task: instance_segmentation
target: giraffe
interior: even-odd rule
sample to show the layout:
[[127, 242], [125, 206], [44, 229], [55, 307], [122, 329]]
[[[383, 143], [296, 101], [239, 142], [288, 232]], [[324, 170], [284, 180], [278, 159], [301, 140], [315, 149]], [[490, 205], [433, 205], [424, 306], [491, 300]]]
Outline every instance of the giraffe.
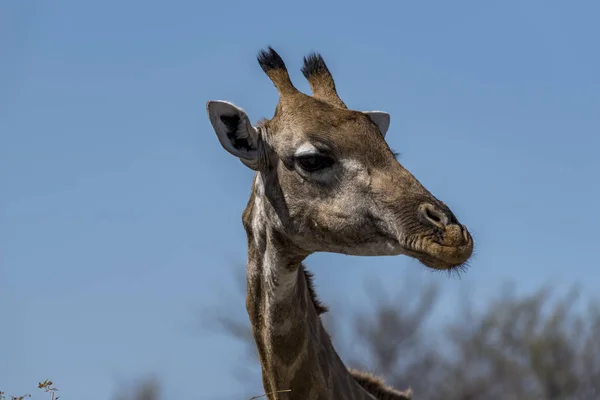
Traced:
[[311, 282], [312, 276], [302, 263], [311, 253], [328, 252], [362, 256], [405, 255], [416, 259], [429, 268], [451, 270], [463, 266], [472, 255], [473, 241], [468, 229], [459, 222], [447, 205], [435, 197], [400, 163], [385, 141], [391, 115], [382, 111], [351, 111], [338, 96], [333, 78], [321, 54], [313, 53], [304, 58], [302, 73], [309, 83], [313, 96], [302, 93], [293, 85], [283, 60], [273, 48], [269, 47], [258, 53], [258, 63], [277, 89], [279, 98], [272, 120], [263, 119], [254, 126], [243, 109], [227, 101], [216, 100], [207, 102], [208, 117], [222, 147], [255, 172], [249, 200], [242, 214], [242, 223], [247, 235], [247, 287], [246, 306], [261, 364], [263, 386], [269, 400], [408, 399], [411, 391], [397, 391], [370, 374], [348, 369], [337, 354], [319, 316], [327, 310], [317, 298]]

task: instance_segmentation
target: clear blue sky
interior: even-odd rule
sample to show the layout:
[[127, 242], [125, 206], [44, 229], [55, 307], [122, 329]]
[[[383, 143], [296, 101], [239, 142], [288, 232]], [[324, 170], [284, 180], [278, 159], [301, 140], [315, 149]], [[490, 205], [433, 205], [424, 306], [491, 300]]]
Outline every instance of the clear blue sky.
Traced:
[[[243, 269], [246, 242], [240, 219], [249, 191], [252, 173], [221, 148], [205, 114], [205, 101], [225, 98], [246, 109], [252, 120], [272, 116], [278, 94], [254, 60], [259, 49], [270, 44], [283, 56], [299, 89], [308, 90], [300, 72], [302, 56], [315, 49], [323, 54], [335, 76], [341, 97], [353, 109], [384, 109], [393, 115], [387, 141], [402, 154], [401, 161], [437, 196], [449, 204], [476, 235], [477, 257], [461, 280], [428, 272], [406, 257], [366, 258], [320, 255], [309, 258], [322, 297], [337, 310], [348, 310], [367, 298], [361, 279], [379, 276], [391, 292], [409, 271], [423, 280], [441, 283], [449, 299], [461, 290], [469, 290], [477, 302], [485, 302], [507, 279], [519, 281], [519, 291], [532, 291], [549, 282], [564, 287], [579, 282], [588, 293], [599, 293], [598, 265], [600, 106], [599, 2], [542, 0], [422, 2], [218, 1], [0, 1], [0, 387], [8, 393], [35, 392], [35, 382], [50, 376], [59, 386], [64, 399], [105, 400], [120, 381], [155, 372], [172, 398], [237, 398], [244, 391], [230, 374], [232, 366], [244, 360], [239, 346], [226, 337], [198, 330], [198, 311], [225, 304], [233, 315], [245, 316], [244, 302], [236, 288], [235, 269]], [[450, 305], [440, 312], [449, 318], [456, 309]], [[340, 304], [351, 293], [349, 304]]]

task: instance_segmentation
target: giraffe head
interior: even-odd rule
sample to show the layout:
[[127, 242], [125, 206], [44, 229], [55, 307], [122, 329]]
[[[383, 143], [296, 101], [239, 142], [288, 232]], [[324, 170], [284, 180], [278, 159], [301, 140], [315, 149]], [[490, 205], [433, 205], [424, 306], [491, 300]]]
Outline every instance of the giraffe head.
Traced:
[[267, 226], [305, 255], [315, 252], [332, 252], [363, 256], [404, 254], [419, 260], [426, 266], [437, 269], [450, 269], [463, 265], [472, 255], [473, 241], [466, 227], [460, 223], [447, 205], [435, 197], [407, 170], [398, 161], [384, 139], [390, 123], [390, 115], [380, 111], [357, 111], [348, 109], [337, 94], [334, 81], [322, 57], [316, 53], [304, 58], [303, 74], [309, 82], [313, 97], [298, 91], [292, 83], [283, 61], [273, 48], [260, 52], [257, 61], [279, 91], [279, 101], [272, 119], [260, 121], [255, 127], [241, 108], [224, 101], [208, 101], [207, 108], [209, 118], [222, 146], [249, 168], [257, 171], [251, 200], [243, 218], [248, 230]]

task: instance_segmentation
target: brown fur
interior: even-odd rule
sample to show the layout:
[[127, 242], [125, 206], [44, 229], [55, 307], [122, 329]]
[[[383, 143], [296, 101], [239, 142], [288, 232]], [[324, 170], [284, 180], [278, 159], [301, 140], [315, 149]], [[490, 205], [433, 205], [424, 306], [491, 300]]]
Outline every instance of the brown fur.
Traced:
[[410, 389], [404, 392], [398, 391], [386, 385], [383, 380], [369, 373], [352, 369], [348, 369], [357, 382], [366, 390], [373, 395], [379, 400], [410, 400], [412, 397], [412, 393]]
[[[313, 96], [302, 93], [293, 86], [283, 60], [270, 48], [258, 54], [258, 62], [280, 93], [280, 98], [272, 118], [261, 122], [257, 128], [251, 127], [246, 113], [229, 103], [213, 102], [208, 104], [209, 117], [225, 149], [240, 158], [245, 165], [257, 171], [250, 198], [242, 218], [248, 241], [247, 290], [246, 306], [261, 363], [264, 388], [266, 393], [289, 389], [290, 393], [268, 394], [269, 400], [305, 400], [316, 399], [339, 400], [394, 400], [409, 399], [411, 395], [390, 388], [373, 375], [347, 369], [335, 350], [319, 316], [328, 310], [317, 298], [310, 273], [301, 265], [305, 258], [314, 252], [330, 252], [355, 255], [406, 255], [416, 258], [431, 268], [444, 269], [457, 268], [471, 257], [473, 242], [470, 234], [445, 204], [436, 198], [407, 170], [400, 164], [383, 138], [389, 119], [386, 115], [350, 110], [338, 96], [333, 78], [321, 56], [314, 54], [305, 58], [302, 72], [309, 81]], [[328, 167], [311, 170], [311, 164], [324, 161]]]
[[309, 82], [310, 88], [313, 93], [313, 97], [324, 101], [335, 106], [342, 108], [347, 108], [344, 102], [339, 98], [333, 78], [322, 56], [318, 54], [313, 53], [304, 58], [304, 64], [302, 70], [303, 75]]
[[[349, 371], [358, 384], [379, 400], [411, 400], [411, 389], [402, 392], [386, 385], [382, 379], [367, 372], [354, 369], [349, 369]], [[318, 298], [313, 286], [313, 274], [304, 267], [304, 272], [306, 279], [308, 288], [312, 302], [318, 314], [321, 315], [329, 310]]]
[[[402, 392], [386, 385], [382, 379], [367, 372], [354, 369], [349, 369], [349, 372], [359, 385], [379, 400], [411, 400], [411, 389]], [[318, 314], [321, 315], [329, 310], [318, 298], [313, 285], [313, 274], [304, 267], [304, 271], [311, 300]]]

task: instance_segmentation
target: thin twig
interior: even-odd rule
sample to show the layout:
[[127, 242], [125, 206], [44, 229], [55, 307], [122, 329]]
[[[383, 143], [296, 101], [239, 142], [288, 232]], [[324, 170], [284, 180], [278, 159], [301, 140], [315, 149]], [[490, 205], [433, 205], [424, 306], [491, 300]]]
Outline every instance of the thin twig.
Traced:
[[288, 390], [280, 390], [267, 393], [266, 393], [262, 395], [252, 397], [249, 399], [247, 400], [253, 400], [268, 396], [268, 395], [280, 393], [290, 392], [293, 390], [289, 389], [286, 389]]

